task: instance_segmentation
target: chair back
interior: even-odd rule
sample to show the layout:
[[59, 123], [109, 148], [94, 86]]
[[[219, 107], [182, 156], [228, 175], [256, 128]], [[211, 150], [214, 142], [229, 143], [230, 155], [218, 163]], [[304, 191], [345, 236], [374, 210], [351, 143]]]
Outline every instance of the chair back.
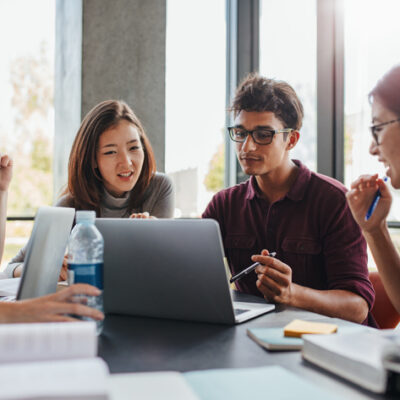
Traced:
[[375, 292], [375, 301], [373, 306], [371, 312], [377, 323], [380, 329], [392, 329], [396, 327], [400, 321], [400, 314], [397, 312], [386, 293], [385, 289], [383, 285], [378, 271], [371, 271], [369, 274], [369, 278], [374, 288]]

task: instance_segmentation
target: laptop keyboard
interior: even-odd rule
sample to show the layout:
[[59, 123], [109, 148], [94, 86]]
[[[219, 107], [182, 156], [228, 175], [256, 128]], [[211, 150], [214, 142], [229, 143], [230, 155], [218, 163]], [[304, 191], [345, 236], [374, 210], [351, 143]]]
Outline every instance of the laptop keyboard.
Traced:
[[235, 316], [239, 315], [250, 310], [246, 309], [241, 309], [235, 308], [234, 311]]

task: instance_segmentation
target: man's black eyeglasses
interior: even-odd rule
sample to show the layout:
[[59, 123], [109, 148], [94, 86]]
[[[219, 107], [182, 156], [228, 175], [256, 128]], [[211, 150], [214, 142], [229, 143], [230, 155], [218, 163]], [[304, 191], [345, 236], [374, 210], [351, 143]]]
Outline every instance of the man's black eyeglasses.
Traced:
[[400, 121], [400, 118], [397, 119], [385, 122], [375, 125], [370, 126], [370, 128], [369, 128], [374, 139], [376, 143], [376, 145], [378, 145], [380, 144], [378, 138], [378, 132], [379, 132], [381, 127]]
[[275, 134], [282, 133], [290, 133], [295, 129], [287, 128], [279, 130], [275, 130], [266, 128], [258, 128], [250, 131], [243, 128], [237, 127], [228, 127], [229, 137], [235, 142], [241, 143], [245, 142], [249, 134], [253, 140], [256, 144], [265, 145], [269, 145], [272, 141]]

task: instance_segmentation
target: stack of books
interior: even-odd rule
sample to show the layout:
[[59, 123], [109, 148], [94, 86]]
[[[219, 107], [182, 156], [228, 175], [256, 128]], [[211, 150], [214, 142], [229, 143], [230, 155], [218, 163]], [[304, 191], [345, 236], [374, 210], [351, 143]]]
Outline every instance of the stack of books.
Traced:
[[365, 329], [361, 331], [327, 336], [319, 335], [303, 335], [303, 343], [302, 355], [304, 359], [346, 379], [364, 388], [376, 393], [394, 392], [400, 395], [400, 330], [386, 330], [380, 331], [372, 329]]
[[97, 345], [96, 326], [94, 322], [77, 322], [75, 323], [46, 323], [24, 324], [5, 324], [0, 326], [0, 399], [61, 399], [66, 400], [78, 399], [103, 400], [108, 398], [107, 379], [109, 373], [106, 363], [101, 359], [97, 357]]

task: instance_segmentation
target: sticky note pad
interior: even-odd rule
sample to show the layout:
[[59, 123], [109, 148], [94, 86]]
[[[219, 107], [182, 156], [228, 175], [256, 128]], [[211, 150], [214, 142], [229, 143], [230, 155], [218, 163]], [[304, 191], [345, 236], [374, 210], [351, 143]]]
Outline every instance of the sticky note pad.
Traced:
[[289, 337], [300, 337], [304, 334], [328, 334], [335, 333], [338, 329], [337, 325], [328, 323], [313, 322], [300, 320], [294, 320], [284, 327], [284, 336]]

